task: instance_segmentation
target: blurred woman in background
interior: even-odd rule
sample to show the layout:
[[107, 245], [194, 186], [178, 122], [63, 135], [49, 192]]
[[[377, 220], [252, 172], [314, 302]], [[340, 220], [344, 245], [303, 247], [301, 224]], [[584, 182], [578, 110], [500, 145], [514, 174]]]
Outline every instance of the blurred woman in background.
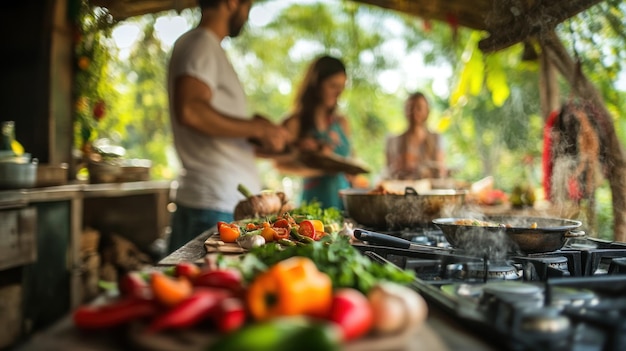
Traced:
[[429, 130], [426, 123], [429, 115], [429, 104], [423, 93], [415, 92], [408, 97], [405, 104], [405, 113], [408, 123], [408, 128], [403, 134], [388, 138], [386, 145], [386, 154], [387, 178], [407, 180], [430, 178], [446, 178], [447, 172], [445, 168], [443, 148], [441, 144], [441, 137]]
[[[349, 156], [351, 152], [349, 125], [347, 119], [336, 111], [339, 98], [344, 90], [347, 79], [346, 68], [342, 61], [334, 57], [328, 56], [321, 56], [311, 63], [302, 82], [295, 100], [294, 111], [283, 123], [292, 137], [291, 143], [303, 151], [316, 151], [328, 155]], [[321, 174], [303, 177], [303, 186], [302, 201], [310, 202], [316, 200], [320, 202], [323, 208], [334, 207], [342, 209], [343, 205], [338, 191], [349, 187], [350, 183], [344, 173]]]

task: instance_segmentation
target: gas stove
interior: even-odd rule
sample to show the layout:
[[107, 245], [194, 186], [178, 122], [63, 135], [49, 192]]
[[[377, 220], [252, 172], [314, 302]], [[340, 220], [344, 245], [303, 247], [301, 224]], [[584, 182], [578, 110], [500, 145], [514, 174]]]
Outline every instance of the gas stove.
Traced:
[[429, 301], [473, 332], [503, 349], [519, 351], [534, 350], [626, 350], [626, 244], [587, 238], [579, 238], [568, 241], [562, 249], [551, 252], [525, 255], [512, 253], [502, 258], [478, 257], [451, 247], [437, 228], [421, 228], [417, 229], [384, 233], [407, 239], [416, 244], [406, 249], [355, 243], [356, 248], [375, 261], [394, 264], [402, 268], [415, 271], [416, 277], [412, 286]]

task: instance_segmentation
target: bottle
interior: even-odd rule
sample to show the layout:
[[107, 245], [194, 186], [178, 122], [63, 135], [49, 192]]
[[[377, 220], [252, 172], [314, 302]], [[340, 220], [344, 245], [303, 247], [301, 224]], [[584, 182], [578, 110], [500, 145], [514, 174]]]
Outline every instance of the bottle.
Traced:
[[2, 132], [0, 142], [0, 151], [12, 151], [12, 146], [13, 140], [15, 140], [14, 133], [14, 121], [3, 121], [1, 127]]
[[1, 127], [0, 151], [12, 151], [15, 156], [20, 156], [24, 153], [24, 149], [22, 145], [15, 139], [15, 121], [3, 121]]

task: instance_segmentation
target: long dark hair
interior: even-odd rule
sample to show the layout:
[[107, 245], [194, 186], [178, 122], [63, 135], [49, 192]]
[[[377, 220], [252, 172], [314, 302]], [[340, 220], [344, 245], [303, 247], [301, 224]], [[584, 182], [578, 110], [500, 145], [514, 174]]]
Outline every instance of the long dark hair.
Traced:
[[[315, 129], [315, 123], [314, 118], [316, 106], [321, 102], [321, 84], [328, 78], [338, 73], [342, 73], [346, 74], [346, 68], [342, 61], [332, 56], [325, 55], [318, 58], [311, 63], [301, 84], [295, 102], [295, 113], [299, 115], [300, 121], [300, 130], [299, 134], [302, 138]], [[333, 113], [336, 107], [335, 105], [328, 113]]]

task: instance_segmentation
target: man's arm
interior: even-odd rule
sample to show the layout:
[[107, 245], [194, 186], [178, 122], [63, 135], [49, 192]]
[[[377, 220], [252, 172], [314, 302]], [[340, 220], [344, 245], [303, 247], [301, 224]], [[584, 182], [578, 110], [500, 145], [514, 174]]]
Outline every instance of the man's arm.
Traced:
[[188, 76], [181, 76], [176, 79], [174, 90], [174, 110], [179, 123], [210, 136], [251, 138], [258, 141], [266, 148], [273, 151], [280, 151], [284, 148], [287, 132], [281, 127], [275, 125], [263, 118], [255, 118], [248, 120], [234, 118], [219, 112], [210, 105], [212, 94], [211, 90], [206, 84], [195, 78]]

